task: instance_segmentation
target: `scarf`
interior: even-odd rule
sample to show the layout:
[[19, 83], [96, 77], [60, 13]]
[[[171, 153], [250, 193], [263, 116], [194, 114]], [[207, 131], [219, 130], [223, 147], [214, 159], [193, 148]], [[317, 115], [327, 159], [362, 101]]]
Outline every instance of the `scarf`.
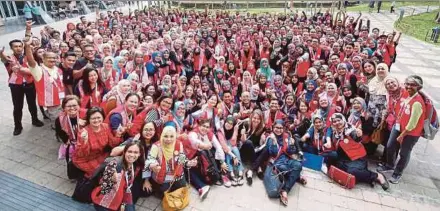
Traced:
[[183, 105], [185, 106], [185, 110], [186, 108], [185, 103], [182, 101], [179, 101], [175, 102], [173, 111], [172, 113], [176, 123], [177, 123], [179, 128], [183, 128], [184, 122], [184, 117], [181, 117], [177, 116], [177, 111], [180, 106]]
[[305, 99], [307, 103], [310, 103], [312, 100], [317, 87], [317, 85], [316, 81], [312, 80], [308, 80], [306, 83], [306, 87], [307, 87], [308, 84], [312, 84], [314, 87], [314, 89], [313, 90], [309, 90], [306, 88]]
[[366, 103], [364, 99], [360, 97], [357, 97], [353, 99], [353, 102], [358, 101], [361, 105], [361, 109], [362, 110], [358, 111], [352, 108], [350, 114], [349, 118], [348, 116], [348, 121], [351, 125], [358, 126], [359, 124], [360, 119], [362, 112], [366, 110]]
[[176, 128], [172, 126], [165, 126], [161, 134], [160, 140], [162, 151], [166, 161], [168, 161], [173, 158], [173, 155], [175, 147], [176, 140], [174, 140], [172, 144], [168, 144], [168, 145], [163, 142], [164, 136], [166, 134], [172, 133], [175, 137], [175, 139], [177, 135]]
[[264, 69], [262, 65], [264, 61], [268, 62], [269, 61], [265, 58], [263, 58], [262, 60], [261, 58], [260, 64], [259, 73], [266, 76], [267, 80], [267, 81], [271, 81], [272, 79], [272, 70], [269, 65], [265, 68]]

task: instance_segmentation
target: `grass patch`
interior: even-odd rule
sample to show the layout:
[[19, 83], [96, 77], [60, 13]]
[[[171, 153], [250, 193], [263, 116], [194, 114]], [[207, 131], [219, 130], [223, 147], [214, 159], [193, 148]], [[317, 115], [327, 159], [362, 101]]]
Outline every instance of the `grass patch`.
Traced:
[[[395, 10], [397, 11], [399, 7], [412, 6], [428, 6], [439, 7], [440, 3], [438, 1], [436, 2], [421, 2], [417, 1], [415, 2], [396, 2], [395, 6]], [[347, 7], [347, 11], [377, 11], [377, 1], [375, 4], [375, 8], [371, 9], [372, 8], [369, 8], [368, 4], [360, 4], [355, 6]], [[391, 3], [392, 2], [382, 2], [381, 9], [381, 11], [390, 11]]]
[[[435, 20], [434, 20], [437, 14], [440, 10], [436, 10], [431, 12], [427, 13], [418, 14], [418, 15], [404, 17], [400, 22], [396, 22], [395, 24], [395, 28], [396, 28], [403, 33], [414, 37], [420, 40], [425, 41], [425, 38], [428, 31], [432, 31], [431, 30], [433, 27], [440, 26], [440, 24], [436, 23]], [[440, 45], [440, 43], [435, 43], [436, 45]], [[429, 39], [428, 37], [428, 41], [429, 43]]]

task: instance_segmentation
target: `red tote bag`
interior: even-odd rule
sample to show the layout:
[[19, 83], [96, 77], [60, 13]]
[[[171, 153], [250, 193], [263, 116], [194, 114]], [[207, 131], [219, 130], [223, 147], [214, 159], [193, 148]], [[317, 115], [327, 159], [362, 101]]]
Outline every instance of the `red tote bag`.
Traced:
[[346, 144], [343, 140], [338, 143], [339, 145], [347, 155], [352, 161], [361, 158], [365, 157], [367, 153], [364, 147], [361, 143], [355, 141], [349, 137], [345, 137], [348, 141]]

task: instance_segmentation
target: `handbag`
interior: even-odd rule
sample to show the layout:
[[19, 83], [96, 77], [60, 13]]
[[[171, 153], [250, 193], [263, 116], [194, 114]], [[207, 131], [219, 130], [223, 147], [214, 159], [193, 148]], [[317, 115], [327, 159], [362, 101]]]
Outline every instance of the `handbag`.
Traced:
[[333, 180], [342, 186], [348, 189], [350, 189], [354, 188], [356, 183], [356, 179], [355, 176], [348, 173], [339, 169], [334, 166], [330, 166], [330, 168], [328, 171], [328, 176]]
[[[373, 132], [371, 136], [371, 142], [375, 143], [376, 144], [381, 144], [384, 138], [385, 123], [381, 123]], [[387, 116], [391, 116], [393, 115], [389, 115]], [[387, 120], [388, 121], [388, 117]], [[387, 123], [388, 126], [388, 122]]]
[[[188, 177], [189, 179], [188, 184], [184, 187], [182, 187], [171, 192], [170, 191], [170, 190], [172, 186], [176, 180], [175, 180], [171, 183], [169, 189], [164, 192], [164, 196], [162, 202], [162, 206], [164, 211], [167, 211], [182, 210], [188, 206], [189, 205], [190, 197], [190, 177]], [[188, 172], [189, 174], [189, 170], [188, 168]]]
[[348, 142], [346, 143], [343, 141], [339, 141], [339, 145], [350, 159], [351, 160], [353, 161], [366, 156], [367, 154], [365, 149], [363, 145], [362, 144], [355, 141], [349, 137], [345, 137], [345, 139], [348, 139]]
[[[71, 148], [72, 145], [70, 143], [66, 148], [65, 155], [67, 166], [67, 175], [69, 179], [77, 179], [81, 177], [84, 173], [83, 171], [76, 166], [70, 158], [71, 154], [70, 151], [73, 153], [74, 149], [73, 150], [70, 150]], [[72, 147], [73, 148], [75, 147]]]
[[79, 177], [79, 178], [75, 187], [72, 197], [73, 200], [84, 203], [92, 203], [92, 199], [91, 196], [94, 189], [99, 185], [99, 181], [102, 176], [104, 171], [107, 164], [112, 158], [111, 156], [110, 158], [108, 158], [102, 163], [100, 165], [95, 171], [92, 177], [91, 178], [87, 178], [83, 176]]
[[58, 153], [58, 159], [61, 160], [65, 159], [66, 157], [66, 155], [68, 152], [70, 157], [73, 154], [74, 150], [74, 148], [69, 148], [69, 150], [66, 149], [70, 146], [67, 144], [62, 143], [59, 148]]
[[279, 197], [280, 191], [281, 188], [283, 184], [279, 176], [281, 175], [275, 165], [269, 163], [264, 173], [264, 176], [263, 181], [267, 194], [269, 198], [275, 198]]
[[98, 180], [91, 178], [93, 179], [89, 179], [85, 177], [82, 177], [84, 178], [78, 180], [73, 194], [72, 197], [73, 200], [84, 203], [92, 203], [91, 195], [93, 190], [98, 184]]

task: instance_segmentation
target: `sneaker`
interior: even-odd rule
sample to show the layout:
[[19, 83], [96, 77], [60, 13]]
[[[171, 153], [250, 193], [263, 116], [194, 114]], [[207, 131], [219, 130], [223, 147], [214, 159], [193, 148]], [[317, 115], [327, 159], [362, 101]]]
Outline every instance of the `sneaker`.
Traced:
[[207, 185], [203, 187], [198, 190], [199, 192], [199, 196], [201, 200], [205, 199], [207, 195], [210, 190], [210, 186]]
[[231, 187], [231, 182], [228, 177], [229, 176], [223, 175], [222, 177], [224, 186], [228, 188]]
[[395, 170], [392, 168], [388, 167], [385, 165], [381, 166], [379, 166], [376, 170], [379, 172], [385, 172]]
[[230, 173], [230, 177], [229, 178], [231, 182], [232, 187], [233, 186], [237, 186], [238, 184], [237, 185], [238, 179], [235, 175], [233, 171]]
[[224, 184], [223, 181], [219, 180], [214, 183], [214, 184], [218, 186], [222, 186]]
[[32, 125], [37, 126], [35, 127], [40, 127], [44, 126], [44, 123], [38, 119], [37, 119], [33, 121], [32, 120]]
[[325, 165], [327, 164], [323, 164], [321, 168], [321, 171], [325, 174], [327, 174], [328, 170], [327, 166]]
[[248, 185], [252, 185], [253, 181], [253, 174], [252, 170], [248, 170], [246, 173], [246, 178]]
[[234, 186], [234, 187], [238, 185], [238, 179], [236, 178], [231, 178], [230, 181], [231, 181], [231, 185]]
[[243, 176], [239, 176], [237, 180], [237, 184], [238, 186], [242, 186], [244, 183], [244, 181]]
[[389, 178], [389, 182], [391, 182], [393, 184], [398, 184], [401, 178], [401, 175], [399, 175], [393, 174], [391, 178], [390, 180]]
[[22, 127], [15, 127], [13, 133], [14, 136], [20, 135], [23, 129]]

